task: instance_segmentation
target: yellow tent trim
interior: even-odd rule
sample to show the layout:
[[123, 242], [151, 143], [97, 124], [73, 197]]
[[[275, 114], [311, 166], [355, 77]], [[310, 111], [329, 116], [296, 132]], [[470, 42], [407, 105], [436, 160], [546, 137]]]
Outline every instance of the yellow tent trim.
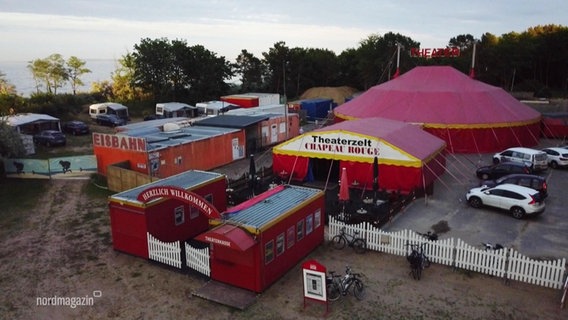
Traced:
[[[541, 116], [533, 119], [519, 122], [490, 123], [464, 124], [453, 124], [431, 123], [412, 123], [423, 126], [424, 128], [463, 129], [481, 129], [494, 128], [513, 127], [524, 126], [540, 122], [541, 120]], [[358, 118], [338, 113], [334, 115], [344, 120], [356, 120], [360, 118]]]
[[310, 158], [314, 158], [334, 160], [353, 161], [367, 163], [371, 163], [374, 161], [374, 157], [366, 156], [356, 156], [348, 154], [338, 153], [329, 154], [310, 151], [292, 150], [284, 150], [283, 147], [292, 143], [297, 140], [302, 140], [309, 136], [316, 134], [328, 134], [347, 133], [351, 135], [365, 138], [373, 141], [380, 142], [387, 146], [411, 159], [412, 160], [403, 160], [389, 159], [378, 157], [379, 164], [395, 165], [400, 166], [421, 168], [422, 164], [422, 161], [414, 156], [394, 145], [384, 140], [371, 136], [341, 129], [339, 130], [309, 132], [296, 137], [273, 148], [273, 153], [291, 156], [298, 156]]

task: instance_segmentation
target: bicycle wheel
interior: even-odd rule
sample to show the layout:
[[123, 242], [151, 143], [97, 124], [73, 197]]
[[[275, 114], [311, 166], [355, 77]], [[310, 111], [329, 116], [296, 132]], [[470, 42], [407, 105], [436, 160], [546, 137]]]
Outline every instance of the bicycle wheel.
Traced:
[[360, 254], [366, 252], [366, 243], [364, 239], [358, 238], [353, 241], [353, 247], [355, 252]]
[[430, 259], [425, 255], [424, 256], [424, 268], [426, 268], [430, 267], [431, 263]]
[[327, 292], [327, 299], [330, 301], [334, 301], [338, 300], [341, 295], [338, 285], [334, 282], [333, 283], [327, 284], [326, 288]]
[[355, 296], [358, 300], [362, 300], [364, 297], [365, 293], [364, 289], [364, 285], [362, 281], [358, 279], [355, 279], [354, 282], [353, 292]]
[[421, 279], [421, 275], [423, 267], [419, 265], [414, 268], [415, 272], [415, 278], [416, 280], [420, 280]]
[[332, 238], [332, 243], [334, 248], [339, 250], [344, 248], [346, 244], [346, 240], [343, 236], [339, 235], [337, 235]]

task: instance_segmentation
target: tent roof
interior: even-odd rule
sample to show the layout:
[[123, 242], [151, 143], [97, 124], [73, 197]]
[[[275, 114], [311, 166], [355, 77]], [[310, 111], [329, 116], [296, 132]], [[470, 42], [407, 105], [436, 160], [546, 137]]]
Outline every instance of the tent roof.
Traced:
[[26, 124], [37, 122], [44, 122], [49, 121], [58, 122], [59, 119], [46, 114], [24, 113], [20, 114], [12, 115], [6, 117], [7, 122], [10, 126], [14, 126], [14, 127]]
[[381, 118], [365, 118], [367, 119], [350, 120], [341, 122], [302, 134], [273, 148], [273, 153], [287, 155], [373, 163], [374, 156], [378, 157], [379, 163], [417, 167], [421, 167], [424, 162], [428, 161], [444, 149], [446, 145], [445, 141], [423, 130], [417, 125]]
[[312, 131], [315, 132], [322, 132], [335, 130], [346, 131], [377, 138], [399, 149], [420, 160], [425, 160], [445, 146], [445, 142], [441, 139], [423, 130], [420, 126], [389, 119], [381, 118], [368, 118], [355, 120], [344, 121]]
[[489, 127], [508, 126], [512, 123], [532, 123], [540, 120], [540, 114], [536, 111], [517, 100], [501, 88], [489, 85], [471, 78], [452, 67], [446, 66], [429, 66], [425, 67], [416, 67], [408, 72], [394, 79], [371, 88], [356, 98], [334, 109], [334, 113], [340, 118], [353, 119], [372, 117], [382, 117], [407, 122], [424, 124], [428, 127]]
[[172, 112], [184, 109], [198, 109], [196, 108], [198, 107], [189, 105], [189, 104], [177, 102], [167, 102], [163, 103], [157, 103], [156, 106], [158, 107], [162, 107], [165, 109], [164, 110]]

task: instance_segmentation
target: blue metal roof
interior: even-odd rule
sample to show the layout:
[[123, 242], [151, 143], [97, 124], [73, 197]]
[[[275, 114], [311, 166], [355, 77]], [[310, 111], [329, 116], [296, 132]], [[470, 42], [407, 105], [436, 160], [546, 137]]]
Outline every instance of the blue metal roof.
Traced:
[[313, 198], [323, 192], [318, 189], [289, 185], [286, 185], [282, 190], [268, 197], [264, 200], [253, 204], [237, 212], [230, 214], [225, 222], [252, 228], [258, 230], [262, 229], [287, 214], [293, 209], [303, 203], [307, 200]]
[[118, 134], [134, 137], [144, 138], [147, 140], [148, 150], [151, 151], [192, 142], [206, 139], [231, 133], [239, 132], [241, 129], [214, 127], [200, 126], [180, 127], [179, 130], [164, 132], [150, 122], [157, 121], [160, 120], [155, 120], [151, 121], [147, 121], [149, 124], [142, 126], [132, 128], [128, 130], [119, 132]]
[[112, 200], [141, 204], [143, 203], [137, 200], [138, 195], [150, 187], [163, 186], [176, 186], [187, 190], [196, 187], [201, 184], [215, 180], [225, 175], [219, 173], [196, 170], [191, 170], [166, 178], [162, 179], [118, 193], [109, 197]]

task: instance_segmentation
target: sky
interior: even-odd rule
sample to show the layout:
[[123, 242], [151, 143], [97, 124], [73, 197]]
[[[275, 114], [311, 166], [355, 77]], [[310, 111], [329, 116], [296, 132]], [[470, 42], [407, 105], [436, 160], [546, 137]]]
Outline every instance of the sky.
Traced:
[[568, 26], [568, 0], [495, 0], [457, 1], [435, 0], [423, 1], [401, 0], [302, 0], [272, 1], [250, 0], [164, 0], [157, 1], [137, 0], [35, 0], [0, 0], [0, 61], [30, 61], [58, 53], [66, 59], [73, 56], [83, 59], [117, 59], [130, 52], [144, 38], [156, 39], [183, 40], [190, 46], [199, 45], [233, 62], [244, 48], [259, 58], [279, 41], [284, 41], [287, 47], [316, 48], [333, 50], [337, 55], [348, 48], [357, 48], [360, 42], [373, 34], [383, 35], [389, 32], [398, 33], [420, 43], [422, 48], [444, 48], [451, 38], [463, 34], [470, 34], [478, 39], [487, 32], [497, 36], [512, 32], [520, 33], [534, 26], [552, 24]]

